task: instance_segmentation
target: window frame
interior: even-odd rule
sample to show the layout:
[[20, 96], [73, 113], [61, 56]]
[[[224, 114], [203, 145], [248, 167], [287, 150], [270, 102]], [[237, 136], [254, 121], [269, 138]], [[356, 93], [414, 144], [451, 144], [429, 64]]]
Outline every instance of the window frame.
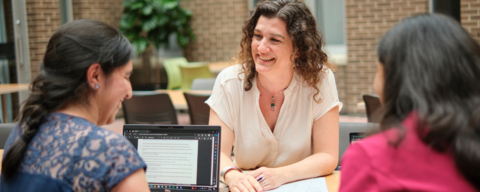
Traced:
[[[343, 28], [344, 32], [344, 43], [342, 44], [325, 44], [324, 50], [326, 51], [329, 57], [329, 60], [337, 65], [342, 66], [347, 65], [348, 61], [347, 61], [348, 56], [347, 35], [346, 24], [347, 20], [346, 19], [345, 0], [339, 0], [343, 2], [344, 10], [343, 12], [344, 22]], [[307, 5], [314, 16], [316, 20], [317, 18], [316, 2], [318, 2], [318, 0], [305, 0], [305, 4]]]
[[59, 4], [60, 16], [61, 23], [62, 25], [71, 21], [73, 21], [73, 15], [72, 4], [72, 0], [59, 0]]

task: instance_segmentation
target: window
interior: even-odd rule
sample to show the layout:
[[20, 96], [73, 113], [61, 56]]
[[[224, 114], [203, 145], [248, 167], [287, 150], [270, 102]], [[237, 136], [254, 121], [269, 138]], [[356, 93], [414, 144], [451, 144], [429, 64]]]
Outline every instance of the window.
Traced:
[[69, 22], [73, 20], [73, 17], [72, 4], [71, 0], [59, 0], [60, 8], [60, 15], [61, 23], [62, 25]]
[[254, 9], [255, 8], [257, 4], [260, 0], [249, 0], [248, 3], [248, 5], [249, 11]]
[[[309, 7], [317, 22], [317, 27], [324, 35], [324, 39], [326, 43], [325, 50], [329, 56], [332, 62], [338, 65], [347, 65], [347, 49], [345, 33], [345, 0], [304, 0], [305, 4]], [[260, 0], [248, 0], [250, 10], [252, 10]]]
[[335, 64], [340, 65], [346, 65], [347, 61], [347, 48], [345, 36], [345, 5], [344, 0], [306, 0], [305, 2], [309, 7], [317, 22], [317, 26], [318, 30], [324, 34], [324, 39], [326, 43], [325, 50]]
[[460, 0], [429, 0], [429, 12], [432, 13], [439, 13], [447, 15], [451, 17], [460, 22], [461, 20]]

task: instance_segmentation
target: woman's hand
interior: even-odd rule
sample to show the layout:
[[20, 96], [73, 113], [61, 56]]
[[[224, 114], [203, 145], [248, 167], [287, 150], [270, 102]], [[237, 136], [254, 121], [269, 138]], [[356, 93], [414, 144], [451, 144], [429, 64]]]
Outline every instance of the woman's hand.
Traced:
[[231, 192], [263, 192], [262, 186], [259, 183], [253, 176], [249, 174], [245, 174], [237, 171], [229, 171], [225, 176], [225, 183], [228, 185]]
[[277, 188], [286, 182], [285, 178], [283, 174], [280, 169], [282, 168], [272, 168], [262, 167], [250, 173], [247, 174], [257, 179], [260, 179], [259, 182], [261, 186], [262, 186], [264, 191], [266, 191]]

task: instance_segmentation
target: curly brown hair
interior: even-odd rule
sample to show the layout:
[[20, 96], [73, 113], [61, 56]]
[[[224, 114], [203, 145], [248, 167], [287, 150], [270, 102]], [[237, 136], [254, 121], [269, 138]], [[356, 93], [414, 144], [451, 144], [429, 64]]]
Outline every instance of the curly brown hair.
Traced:
[[[285, 22], [287, 27], [287, 32], [292, 40], [293, 49], [296, 54], [292, 54], [291, 60], [294, 61], [294, 69], [297, 74], [304, 79], [302, 80], [317, 91], [312, 95], [316, 102], [321, 102], [315, 98], [319, 93], [319, 89], [317, 86], [323, 76], [319, 76], [325, 66], [333, 70], [335, 69], [335, 65], [328, 62], [328, 58], [326, 53], [321, 49], [324, 45], [323, 36], [317, 29], [316, 22], [314, 17], [306, 5], [302, 2], [289, 0], [266, 0], [258, 3], [254, 11], [252, 11], [248, 19], [246, 20], [242, 30], [243, 34], [240, 44], [241, 48], [237, 58], [237, 62], [243, 64], [241, 74], [245, 74], [246, 80], [244, 86], [245, 91], [252, 89], [252, 82], [257, 73], [252, 54], [251, 45], [255, 27], [260, 16], [264, 16], [268, 18], [278, 18]], [[298, 56], [295, 59], [294, 55]]]

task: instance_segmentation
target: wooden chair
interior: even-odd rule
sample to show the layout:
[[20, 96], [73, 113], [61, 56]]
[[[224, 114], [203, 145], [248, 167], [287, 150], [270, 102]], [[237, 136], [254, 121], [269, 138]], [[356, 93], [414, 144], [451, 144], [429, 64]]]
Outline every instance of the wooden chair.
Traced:
[[209, 119], [210, 108], [205, 102], [210, 96], [210, 94], [200, 94], [184, 92], [184, 95], [187, 102], [190, 119], [192, 125], [208, 125]]
[[123, 108], [125, 123], [128, 124], [178, 124], [176, 112], [171, 100], [167, 93], [146, 92], [134, 92], [132, 98], [124, 100], [122, 104]]
[[366, 112], [368, 120], [368, 122], [375, 123], [379, 123], [380, 120], [378, 115], [378, 111], [381, 107], [380, 98], [376, 95], [366, 94], [362, 96], [365, 104]]

